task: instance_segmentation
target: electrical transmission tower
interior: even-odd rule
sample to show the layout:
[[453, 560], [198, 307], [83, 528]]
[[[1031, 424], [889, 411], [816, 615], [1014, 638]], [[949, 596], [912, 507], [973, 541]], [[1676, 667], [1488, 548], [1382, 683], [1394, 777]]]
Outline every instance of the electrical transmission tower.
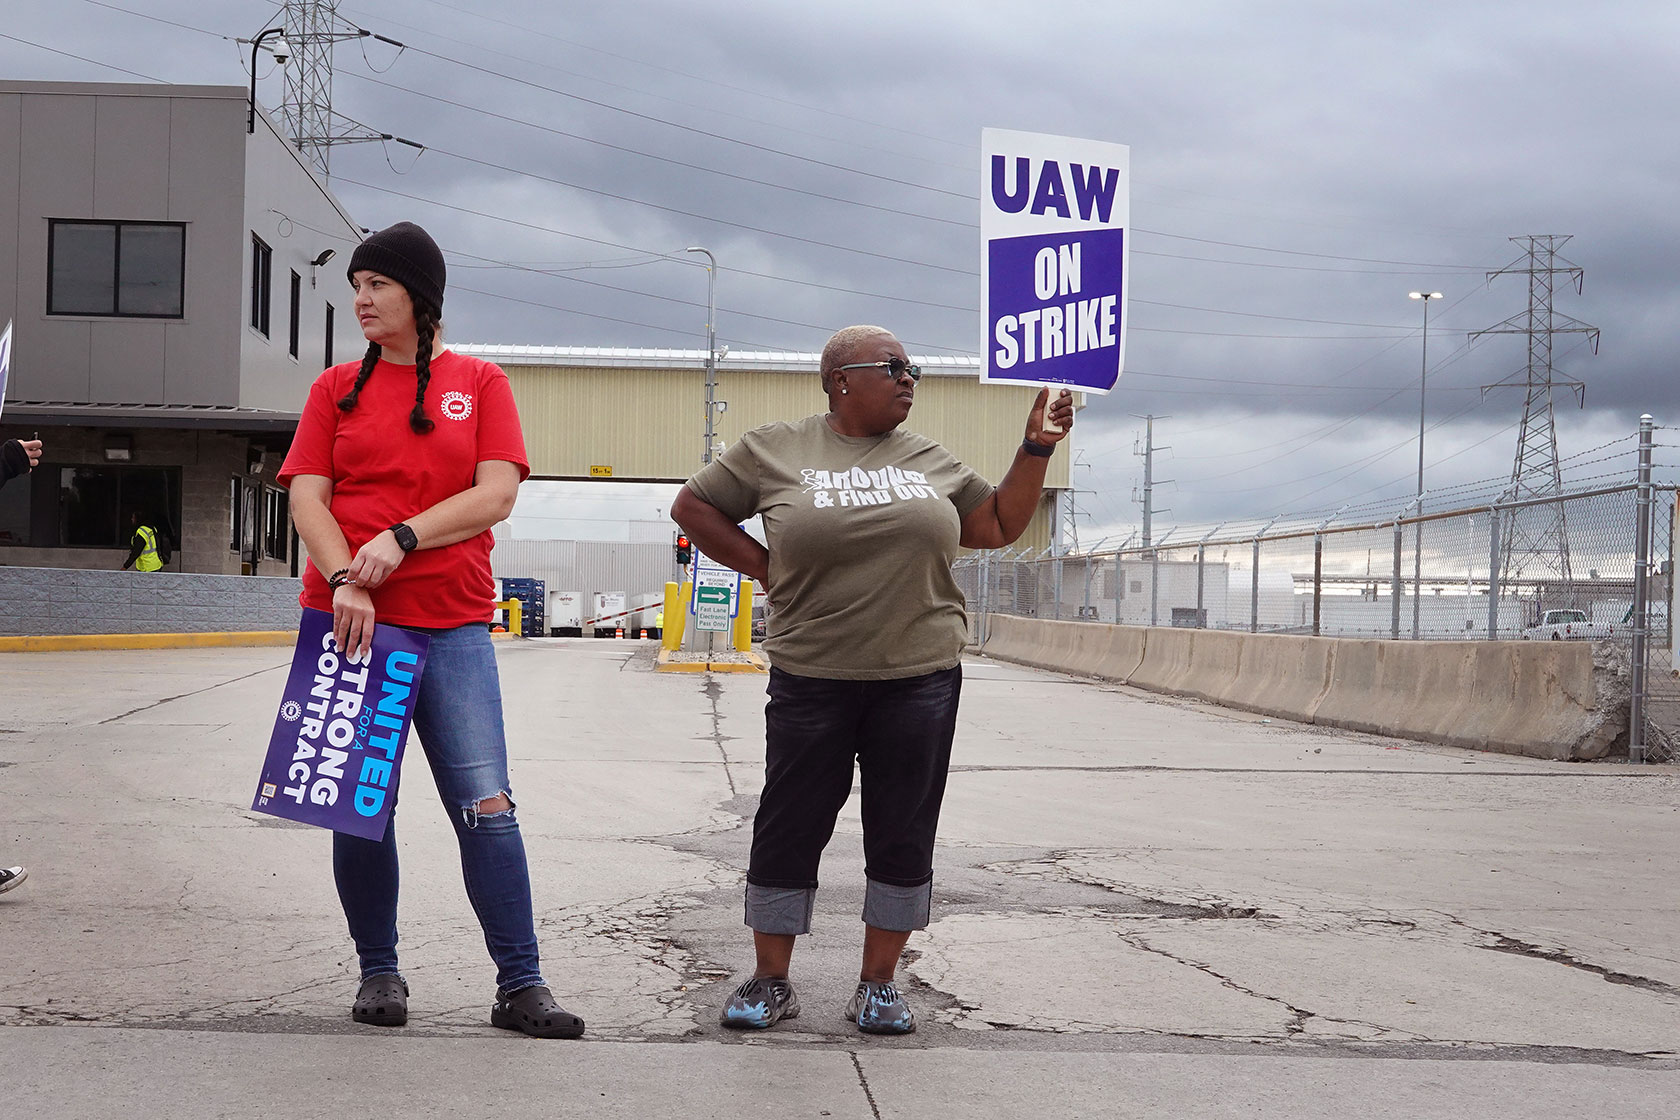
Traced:
[[334, 111], [332, 103], [333, 47], [337, 42], [371, 38], [403, 49], [402, 44], [353, 25], [337, 15], [338, 0], [284, 0], [284, 34], [293, 54], [284, 70], [285, 88], [280, 114], [283, 129], [304, 159], [325, 179], [329, 174], [330, 149], [335, 145], [380, 140], [393, 140], [419, 149], [419, 144], [377, 131]]
[[[1524, 255], [1507, 267], [1488, 273], [1488, 281], [1503, 275], [1528, 276], [1528, 305], [1526, 310], [1470, 336], [1472, 340], [1488, 334], [1524, 334], [1527, 338], [1527, 361], [1525, 369], [1486, 389], [1520, 386], [1526, 390], [1509, 493], [1517, 500], [1559, 496], [1562, 490], [1553, 401], [1554, 388], [1561, 387], [1575, 394], [1580, 405], [1584, 406], [1585, 383], [1554, 371], [1554, 335], [1587, 334], [1596, 354], [1600, 330], [1554, 310], [1553, 297], [1560, 277], [1581, 292], [1585, 271], [1557, 254], [1571, 235], [1531, 235], [1509, 239], [1525, 248]], [[1572, 579], [1565, 507], [1562, 501], [1521, 507], [1515, 511], [1504, 534], [1501, 576], [1507, 579], [1546, 570], [1568, 585]]]

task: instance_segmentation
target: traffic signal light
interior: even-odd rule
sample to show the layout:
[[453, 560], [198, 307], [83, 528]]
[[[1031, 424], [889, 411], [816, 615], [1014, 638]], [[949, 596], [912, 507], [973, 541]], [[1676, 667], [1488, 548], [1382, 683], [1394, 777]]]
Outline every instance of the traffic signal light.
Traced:
[[692, 547], [689, 538], [685, 535], [678, 534], [675, 541], [675, 558], [678, 565], [686, 567], [692, 561]]

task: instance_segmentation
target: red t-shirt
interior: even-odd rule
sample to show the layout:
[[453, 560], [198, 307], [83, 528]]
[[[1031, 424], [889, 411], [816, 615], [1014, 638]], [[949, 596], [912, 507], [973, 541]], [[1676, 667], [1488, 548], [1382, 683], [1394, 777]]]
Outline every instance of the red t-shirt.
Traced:
[[[341, 411], [335, 403], [351, 390], [361, 364], [357, 361], [328, 368], [314, 382], [278, 481], [288, 487], [297, 475], [320, 475], [333, 480], [332, 513], [342, 529], [352, 556], [378, 533], [472, 487], [478, 462], [496, 460], [515, 463], [522, 482], [530, 473], [514, 399], [505, 373], [493, 363], [447, 351], [432, 358], [424, 411], [436, 426], [429, 434], [416, 434], [407, 421], [415, 400], [415, 367], [378, 362], [351, 411]], [[441, 548], [412, 550], [372, 596], [378, 622], [442, 628], [490, 620], [495, 589], [489, 559], [494, 540], [489, 529], [474, 537]], [[331, 612], [333, 598], [323, 573], [311, 562], [304, 573], [301, 605]]]

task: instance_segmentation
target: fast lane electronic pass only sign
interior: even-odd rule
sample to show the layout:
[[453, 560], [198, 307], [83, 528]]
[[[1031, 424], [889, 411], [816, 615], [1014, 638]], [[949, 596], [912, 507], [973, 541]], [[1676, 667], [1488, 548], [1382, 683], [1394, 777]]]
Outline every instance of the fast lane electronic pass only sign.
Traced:
[[986, 358], [981, 380], [1000, 383], [1059, 386], [1100, 395], [1112, 389], [1122, 369], [1126, 329], [1127, 259], [1129, 212], [1129, 147], [1120, 144], [987, 128], [982, 133], [981, 210], [981, 304]]

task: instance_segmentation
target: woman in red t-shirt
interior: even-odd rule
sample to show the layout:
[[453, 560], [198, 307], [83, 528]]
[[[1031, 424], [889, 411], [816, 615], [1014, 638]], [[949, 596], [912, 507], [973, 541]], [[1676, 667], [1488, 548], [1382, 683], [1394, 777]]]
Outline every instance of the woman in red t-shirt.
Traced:
[[[301, 604], [331, 613], [339, 649], [366, 654], [376, 620], [430, 632], [430, 646], [412, 721], [459, 841], [466, 888], [499, 973], [491, 1023], [539, 1037], [579, 1037], [585, 1023], [557, 1005], [540, 972], [527, 861], [511, 795], [498, 674], [487, 626], [492, 613], [491, 527], [511, 512], [519, 482], [530, 473], [509, 381], [497, 366], [445, 350], [437, 336], [446, 276], [443, 253], [420, 226], [402, 222], [370, 236], [354, 251], [348, 267], [356, 315], [370, 346], [361, 362], [331, 367], [316, 380], [278, 480], [290, 488], [292, 518], [309, 554]], [[381, 842], [335, 832], [332, 867], [363, 978], [351, 1013], [357, 1022], [397, 1026], [406, 1022], [408, 988], [396, 965], [398, 865], [393, 816]]]

